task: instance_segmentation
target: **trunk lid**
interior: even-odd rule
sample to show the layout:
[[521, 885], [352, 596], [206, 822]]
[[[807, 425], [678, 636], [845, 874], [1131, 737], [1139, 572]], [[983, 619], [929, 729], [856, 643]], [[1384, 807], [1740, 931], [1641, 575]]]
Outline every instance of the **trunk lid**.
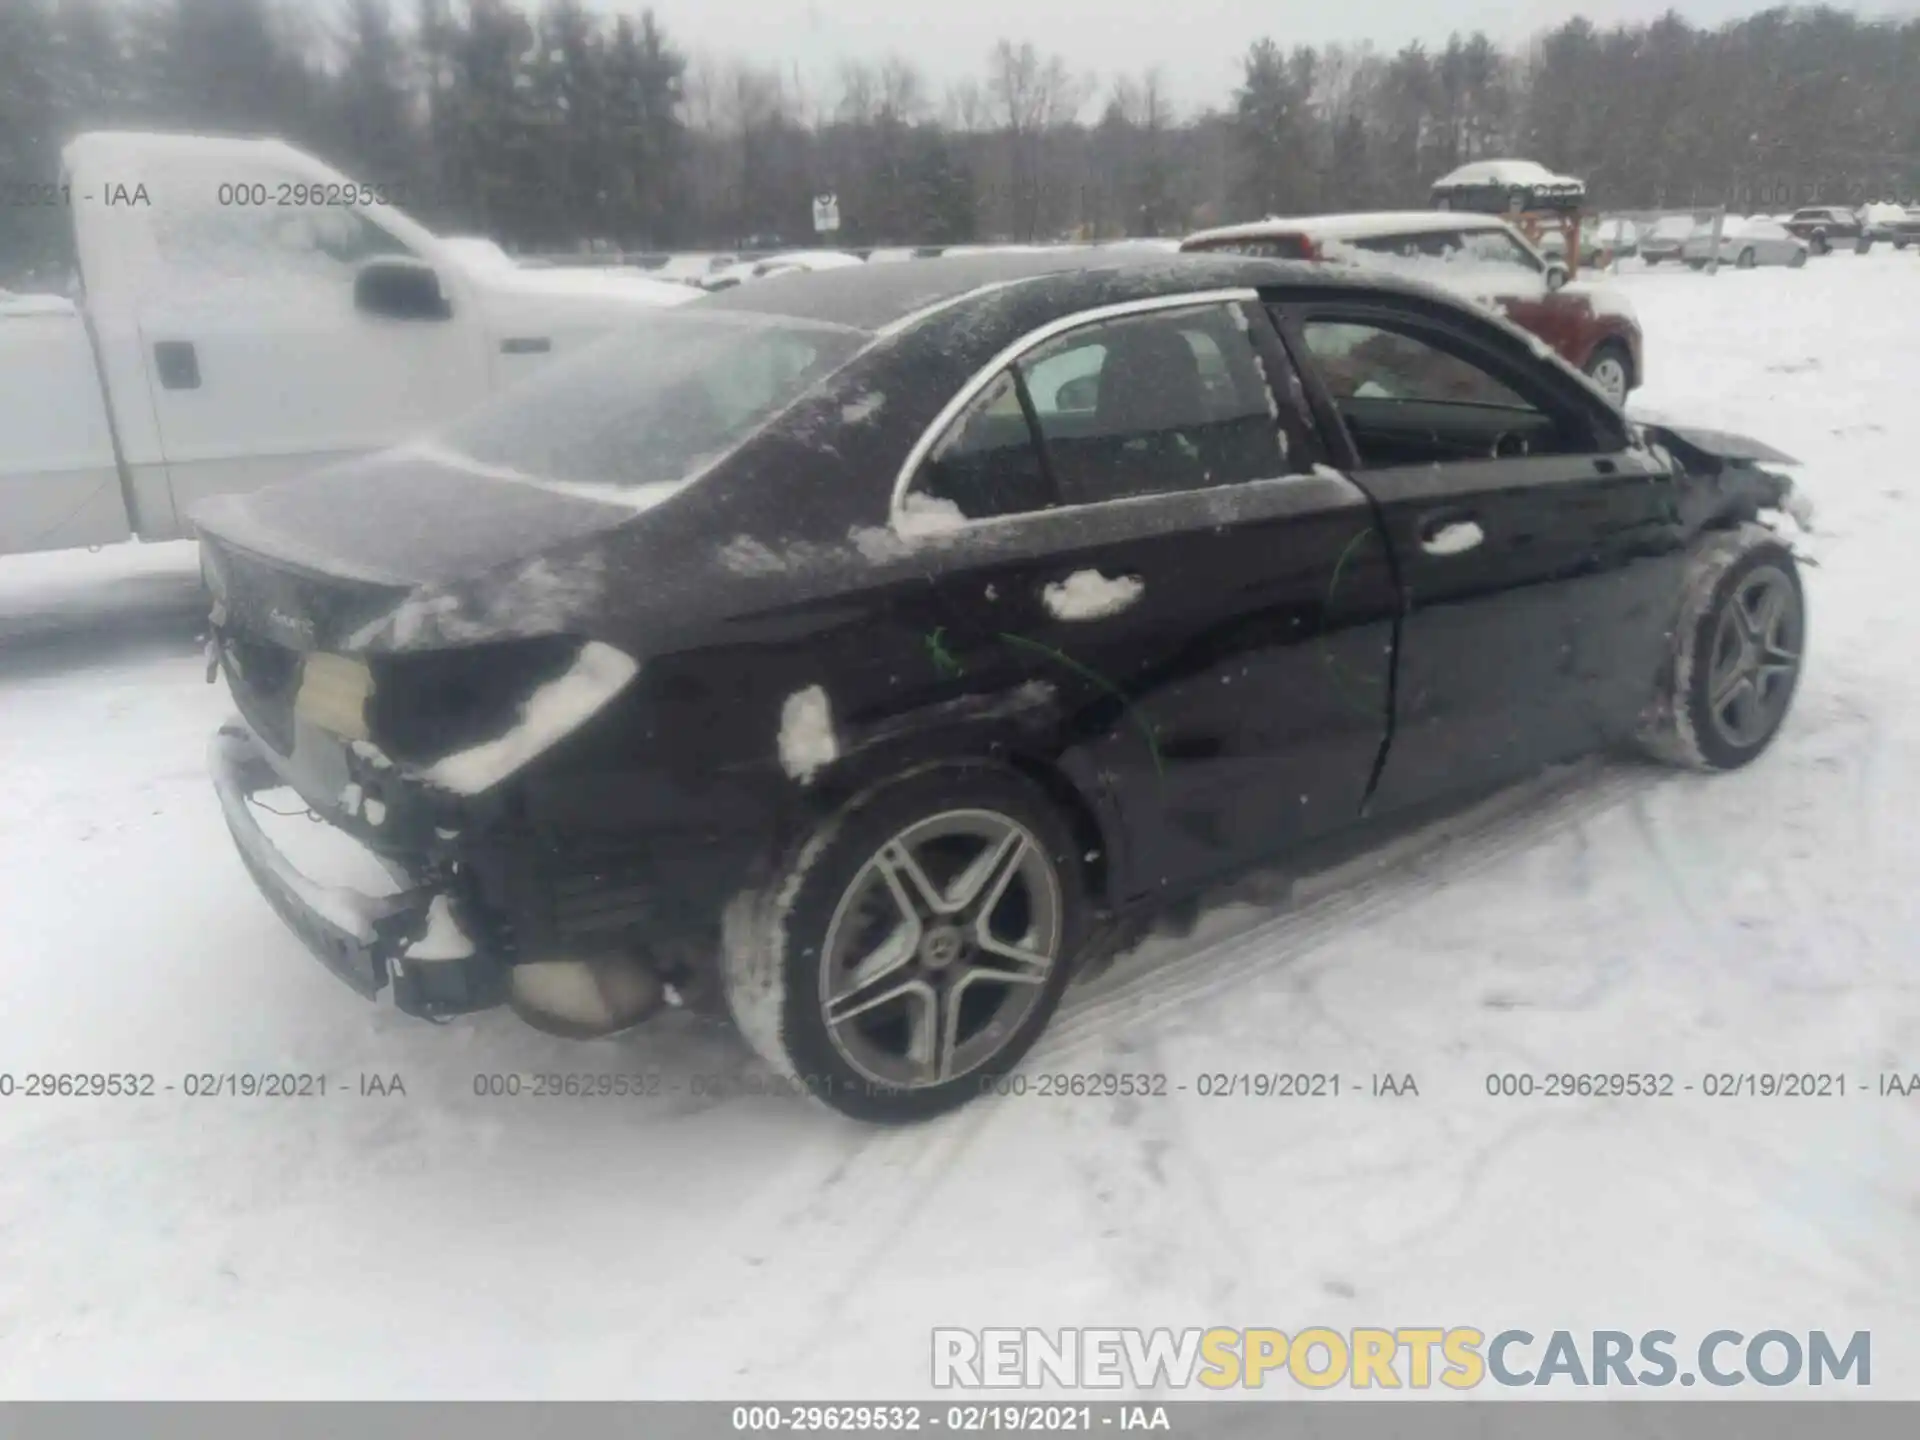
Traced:
[[443, 448], [422, 441], [249, 493], [216, 497], [197, 509], [192, 518], [201, 535], [221, 549], [291, 573], [352, 588], [389, 593], [465, 578], [616, 527], [647, 507], [634, 496], [606, 500], [502, 469], [481, 465]]

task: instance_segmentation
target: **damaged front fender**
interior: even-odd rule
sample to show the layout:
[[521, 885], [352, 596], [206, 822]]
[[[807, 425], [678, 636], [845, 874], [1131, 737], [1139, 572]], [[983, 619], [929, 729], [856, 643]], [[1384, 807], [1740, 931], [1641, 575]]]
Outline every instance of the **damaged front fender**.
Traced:
[[1689, 493], [1691, 518], [1700, 528], [1717, 528], [1757, 520], [1766, 511], [1788, 514], [1800, 529], [1811, 534], [1814, 528], [1812, 503], [1791, 477], [1766, 467], [1775, 465], [1798, 466], [1802, 462], [1754, 438], [1715, 430], [1666, 424], [1651, 424], [1640, 427], [1640, 442], [1660, 453], [1677, 474], [1695, 481]]

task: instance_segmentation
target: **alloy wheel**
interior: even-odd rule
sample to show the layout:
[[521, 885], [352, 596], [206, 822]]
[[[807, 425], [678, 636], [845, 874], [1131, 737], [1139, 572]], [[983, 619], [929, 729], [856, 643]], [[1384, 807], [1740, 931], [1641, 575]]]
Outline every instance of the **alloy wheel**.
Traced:
[[922, 1089], [952, 1082], [988, 1062], [1007, 1045], [1039, 1003], [1060, 960], [1065, 906], [1060, 878], [1042, 845], [1026, 827], [996, 810], [970, 809], [942, 812], [897, 832], [866, 861], [842, 894], [827, 928], [820, 959], [819, 1003], [828, 1038], [843, 1059], [871, 1082], [903, 1089]]
[[1715, 631], [1707, 691], [1708, 708], [1715, 730], [1726, 743], [1744, 750], [1762, 743], [1777, 725], [1790, 698], [1800, 662], [1803, 628], [1800, 602], [1789, 575], [1774, 566], [1762, 566], [1745, 575], [1724, 606]]

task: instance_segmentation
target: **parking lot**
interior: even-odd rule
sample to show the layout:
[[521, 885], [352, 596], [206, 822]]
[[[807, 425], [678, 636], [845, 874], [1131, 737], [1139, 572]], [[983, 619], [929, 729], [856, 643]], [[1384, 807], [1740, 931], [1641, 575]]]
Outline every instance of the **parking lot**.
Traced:
[[[934, 1325], [1399, 1325], [1876, 1330], [1875, 1397], [1920, 1397], [1920, 1358], [1893, 1343], [1920, 1310], [1920, 1098], [1882, 1092], [1920, 1072], [1920, 681], [1907, 624], [1920, 555], [1918, 260], [1880, 249], [1769, 271], [1627, 270], [1619, 277], [1645, 325], [1649, 375], [1633, 409], [1756, 436], [1800, 458], [1820, 528], [1807, 547], [1812, 657], [1788, 728], [1760, 764], [1720, 779], [1604, 762], [1553, 775], [1289, 892], [1254, 881], [1222, 897], [1191, 939], [1152, 941], [1072, 1001], [1010, 1092], [916, 1131], [874, 1132], [777, 1093], [731, 1034], [674, 1015], [622, 1040], [569, 1046], [497, 1013], [434, 1028], [365, 1004], [314, 965], [254, 891], [226, 835], [202, 762], [226, 695], [204, 680], [190, 545], [0, 560], [0, 1071], [16, 1088], [0, 1101], [0, 1395], [272, 1398], [921, 1394]], [[1671, 1096], [1605, 1099], [1500, 1093], [1500, 1076], [1622, 1072], [1673, 1075]], [[151, 1096], [29, 1098], [26, 1077], [43, 1072], [154, 1076]], [[532, 1097], [503, 1078], [546, 1074], [651, 1076], [627, 1096]], [[1099, 1099], [1045, 1079], [1114, 1071], [1167, 1077], [1167, 1095]], [[1338, 1075], [1338, 1093], [1275, 1099], [1236, 1077]], [[1767, 1096], [1777, 1074], [1844, 1077], [1844, 1095]], [[292, 1098], [248, 1097], [226, 1076], [316, 1076]]]

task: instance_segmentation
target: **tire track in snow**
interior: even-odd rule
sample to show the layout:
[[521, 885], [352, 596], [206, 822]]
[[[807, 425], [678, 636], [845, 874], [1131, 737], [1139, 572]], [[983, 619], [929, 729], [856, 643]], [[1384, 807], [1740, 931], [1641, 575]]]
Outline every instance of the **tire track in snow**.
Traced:
[[1109, 974], [1090, 984], [1077, 1005], [1065, 1009], [1022, 1069], [1039, 1070], [1090, 1054], [1112, 1034], [1225, 991], [1308, 952], [1358, 918], [1401, 913], [1441, 888], [1486, 871], [1557, 833], [1591, 819], [1661, 782], [1662, 773], [1649, 766], [1587, 762], [1508, 790], [1460, 814], [1436, 822], [1333, 869], [1303, 877], [1294, 889], [1300, 906], [1238, 932], [1165, 959], [1122, 957]]
[[[1128, 1039], [1138, 1026], [1282, 967], [1360, 918], [1404, 912], [1445, 885], [1459, 883], [1660, 783], [1658, 769], [1590, 761], [1549, 773], [1292, 884], [1296, 908], [1174, 954], [1130, 954], [1067, 1003], [1021, 1070], [1102, 1065], [1143, 1042]], [[712, 1276], [708, 1302], [650, 1327], [649, 1346], [713, 1323], [734, 1323], [733, 1298], [743, 1290], [782, 1298], [778, 1315], [756, 1308], [762, 1334], [808, 1337], [789, 1351], [766, 1354], [768, 1369], [791, 1369], [814, 1357], [838, 1330], [828, 1320], [841, 1313], [925, 1209], [929, 1197], [1018, 1098], [986, 1096], [949, 1117], [909, 1129], [869, 1129], [795, 1101], [793, 1120], [809, 1138], [687, 1261]], [[1123, 1282], [1157, 1286], [1187, 1268], [1207, 1301], [1219, 1305], [1238, 1292], [1236, 1249], [1224, 1228], [1196, 1238], [1195, 1213], [1228, 1218], [1194, 1148], [1183, 1144], [1180, 1107], [1146, 1105], [1100, 1112], [1101, 1124], [1080, 1128], [1072, 1162], [1103, 1210], [1119, 1218], [1110, 1241]], [[1130, 1134], [1134, 1148], [1121, 1172], [1113, 1167], [1115, 1132]], [[1140, 1214], [1161, 1215], [1166, 1223], [1141, 1225]]]
[[[1068, 1118], [1096, 1117], [1091, 1124], [1075, 1123], [1067, 1129], [1073, 1167], [1080, 1178], [1082, 1194], [1100, 1225], [1096, 1238], [1114, 1259], [1117, 1294], [1155, 1297], [1160, 1306], [1192, 1306], [1217, 1314], [1230, 1314], [1241, 1294], [1249, 1250], [1231, 1206], [1224, 1203], [1206, 1149], [1190, 1142], [1187, 1108], [1178, 1103], [1119, 1095], [1106, 1108], [1073, 1107]], [[1136, 1073], [1164, 1073], [1160, 1041], [1151, 1034], [1138, 1042], [1116, 1036], [1108, 1050], [1116, 1069]]]

